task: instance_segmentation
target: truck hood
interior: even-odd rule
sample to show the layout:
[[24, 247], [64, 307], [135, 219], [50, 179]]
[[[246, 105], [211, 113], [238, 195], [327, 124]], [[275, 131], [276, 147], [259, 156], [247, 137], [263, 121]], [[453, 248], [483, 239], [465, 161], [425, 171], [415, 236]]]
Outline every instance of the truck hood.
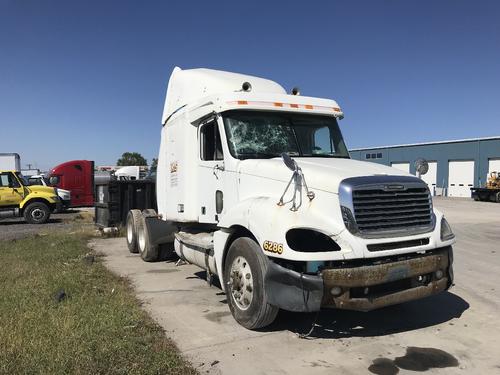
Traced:
[[56, 195], [55, 193], [55, 189], [51, 187], [44, 186], [40, 186], [36, 185], [37, 186], [31, 186], [27, 187], [31, 192], [36, 194], [39, 193]]
[[[413, 176], [405, 172], [391, 167], [375, 163], [360, 161], [351, 159], [337, 158], [319, 158], [310, 157], [306, 158], [294, 158], [304, 174], [305, 180], [309, 188], [334, 193], [338, 193], [340, 182], [345, 179], [351, 177], [382, 175], [403, 176]], [[280, 158], [274, 158], [272, 159], [249, 159], [241, 161], [238, 166], [237, 173], [268, 179], [282, 181], [287, 183], [293, 173], [288, 169]]]

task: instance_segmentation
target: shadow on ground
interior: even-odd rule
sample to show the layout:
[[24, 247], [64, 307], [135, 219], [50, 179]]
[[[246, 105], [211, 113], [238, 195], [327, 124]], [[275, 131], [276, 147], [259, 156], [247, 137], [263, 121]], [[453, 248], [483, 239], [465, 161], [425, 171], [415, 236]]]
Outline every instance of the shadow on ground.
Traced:
[[295, 313], [281, 310], [274, 324], [263, 331], [276, 331], [287, 330], [301, 334], [307, 333], [316, 319], [316, 325], [309, 337], [314, 338], [332, 338], [367, 337], [382, 336], [402, 332], [407, 332], [444, 323], [461, 316], [463, 312], [469, 308], [469, 304], [462, 298], [450, 292], [445, 292], [438, 295], [419, 300], [368, 312], [361, 312], [326, 309], [318, 313]]
[[[363, 312], [329, 309], [325, 309], [318, 313], [297, 313], [281, 310], [273, 324], [261, 330], [263, 332], [281, 331], [286, 330], [300, 334], [306, 334], [316, 321], [315, 327], [309, 338], [329, 338], [334, 339], [341, 338], [382, 336], [402, 332], [410, 331], [441, 324], [460, 317], [469, 307], [468, 302], [451, 292], [445, 292], [440, 294], [423, 299], [368, 312]], [[227, 303], [224, 292], [222, 292], [218, 278], [214, 278], [213, 286], [217, 291], [216, 295], [222, 297], [220, 303]], [[206, 271], [198, 271], [188, 278], [206, 279]]]
[[34, 225], [36, 226], [50, 224], [58, 223], [62, 223], [63, 221], [62, 219], [58, 219], [50, 218], [46, 223], [42, 224], [31, 224], [25, 221], [24, 218], [18, 218], [14, 219], [9, 219], [9, 221], [0, 221], [0, 226], [19, 225], [29, 225], [33, 226]]

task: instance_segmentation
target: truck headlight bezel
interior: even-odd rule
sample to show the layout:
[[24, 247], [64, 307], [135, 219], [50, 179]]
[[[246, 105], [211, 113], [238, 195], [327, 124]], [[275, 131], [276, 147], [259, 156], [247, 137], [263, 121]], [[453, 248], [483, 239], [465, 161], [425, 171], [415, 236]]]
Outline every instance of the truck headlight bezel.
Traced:
[[451, 228], [451, 227], [447, 221], [444, 216], [443, 216], [441, 220], [441, 224], [440, 237], [442, 241], [448, 241], [455, 238], [455, 236]]

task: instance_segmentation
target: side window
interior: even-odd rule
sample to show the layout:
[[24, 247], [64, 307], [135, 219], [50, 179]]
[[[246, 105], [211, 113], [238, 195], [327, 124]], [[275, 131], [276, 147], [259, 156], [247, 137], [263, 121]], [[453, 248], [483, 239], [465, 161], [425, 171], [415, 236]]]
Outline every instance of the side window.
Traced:
[[0, 174], [0, 187], [9, 187], [9, 174], [7, 173], [2, 173], [4, 174]]
[[200, 156], [201, 160], [222, 160], [223, 156], [221, 140], [216, 121], [212, 121], [203, 125], [200, 130]]
[[326, 126], [315, 129], [314, 136], [314, 146], [311, 154], [330, 154], [335, 152], [332, 148], [330, 133], [330, 129]]
[[19, 182], [14, 176], [12, 173], [4, 173], [0, 175], [0, 187], [18, 188], [21, 186]]
[[34, 185], [42, 185], [42, 183], [40, 179], [36, 178], [29, 178], [28, 181], [29, 185], [33, 186]]
[[52, 186], [57, 185], [59, 182], [60, 181], [59, 176], [51, 176], [49, 179], [49, 184]]

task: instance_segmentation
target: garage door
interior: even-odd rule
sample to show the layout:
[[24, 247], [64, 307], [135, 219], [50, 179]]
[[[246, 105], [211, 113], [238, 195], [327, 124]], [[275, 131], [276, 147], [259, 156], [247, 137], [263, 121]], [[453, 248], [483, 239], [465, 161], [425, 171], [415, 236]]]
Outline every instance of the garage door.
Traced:
[[453, 197], [470, 197], [471, 195], [470, 188], [473, 187], [474, 179], [474, 161], [450, 161], [449, 164], [448, 192], [448, 196]]
[[391, 163], [391, 167], [401, 170], [408, 173], [410, 172], [410, 164], [408, 163]]
[[434, 162], [428, 162], [428, 166], [429, 166], [428, 172], [424, 175], [421, 176], [421, 179], [427, 183], [432, 194], [435, 195], [435, 191], [437, 176], [437, 162], [433, 161]]
[[499, 172], [500, 174], [500, 159], [489, 159], [489, 162], [488, 177], [491, 172]]

